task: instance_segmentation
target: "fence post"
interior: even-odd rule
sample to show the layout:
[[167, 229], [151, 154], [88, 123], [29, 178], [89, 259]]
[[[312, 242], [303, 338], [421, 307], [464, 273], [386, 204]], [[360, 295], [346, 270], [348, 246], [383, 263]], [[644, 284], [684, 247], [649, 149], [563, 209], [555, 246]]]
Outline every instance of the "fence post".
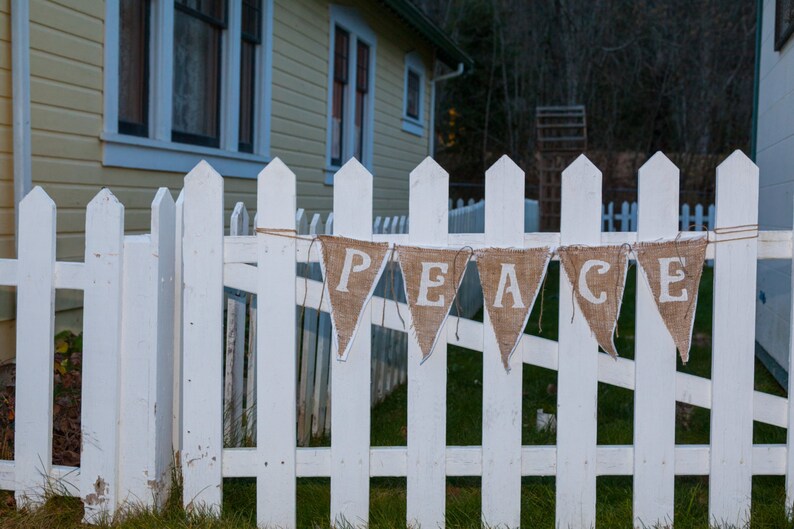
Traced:
[[[556, 507], [556, 526], [561, 528], [576, 527], [586, 528], [595, 527], [597, 392], [598, 346], [580, 310], [574, 310], [571, 285], [561, 269], [560, 273], [557, 450]], [[560, 245], [576, 244], [597, 245], [601, 244], [600, 217], [601, 189], [601, 172], [582, 154], [562, 173]]]
[[52, 466], [52, 423], [54, 344], [54, 269], [56, 257], [56, 208], [54, 203], [41, 187], [36, 186], [20, 203], [19, 218], [17, 303], [15, 427], [14, 440], [15, 479], [17, 483], [16, 500], [19, 506], [36, 506], [42, 502]]
[[[502, 362], [499, 345], [490, 322], [489, 314], [485, 310], [483, 323], [484, 333], [483, 364], [482, 503], [482, 522], [494, 526], [518, 527], [520, 523], [521, 489], [522, 368], [524, 360], [520, 354], [514, 354], [510, 359], [510, 372], [506, 371]], [[503, 156], [486, 173], [485, 236], [489, 246], [508, 247], [523, 247], [524, 234], [522, 212], [524, 204], [524, 173], [509, 157]]]
[[[709, 500], [709, 523], [743, 526], [749, 521], [752, 478], [754, 362], [755, 332], [755, 283], [757, 263], [757, 238], [729, 234], [722, 238], [733, 240], [715, 244], [714, 277], [712, 360], [712, 392]], [[716, 228], [756, 225], [758, 221], [758, 167], [738, 149], [717, 168]]]
[[[789, 398], [787, 399], [788, 409], [787, 447], [786, 476], [785, 486], [786, 494], [786, 502], [785, 507], [787, 513], [794, 505], [794, 395], [794, 377], [790, 367], [788, 379], [788, 393]], [[789, 324], [789, 367], [794, 365], [794, 310], [791, 310]], [[791, 299], [794, 300], [794, 259], [792, 259], [792, 269], [790, 286], [791, 292]]]
[[124, 225], [124, 208], [108, 189], [102, 189], [88, 205], [86, 213], [86, 233], [85, 266], [88, 279], [84, 296], [83, 380], [81, 414], [82, 441], [80, 492], [85, 508], [84, 519], [89, 522], [97, 521], [116, 510], [118, 498], [118, 437], [120, 372], [119, 365], [121, 338], [122, 272]]
[[[296, 356], [296, 267], [295, 262], [296, 242], [294, 238], [257, 233], [258, 249], [258, 299], [263, 305], [262, 317], [257, 319], [257, 439], [260, 462], [258, 466], [256, 491], [257, 503], [257, 525], [290, 529], [296, 527]], [[296, 229], [296, 177], [280, 159], [276, 158], [259, 174], [257, 192], [258, 228], [289, 230]]]
[[[445, 519], [446, 471], [446, 400], [447, 352], [446, 329], [442, 330], [430, 357], [421, 364], [422, 354], [415, 335], [409, 332], [407, 355], [408, 398], [407, 435], [407, 524], [425, 527], [436, 527], [443, 524]], [[446, 246], [448, 242], [447, 203], [449, 176], [433, 159], [428, 157], [410, 173], [409, 213], [412, 226], [409, 235], [410, 244], [436, 246]]]
[[[659, 314], [653, 294], [638, 268], [636, 274], [636, 317], [634, 424], [634, 465], [633, 510], [635, 527], [672, 526], [674, 509], [675, 447], [675, 405], [676, 347]], [[639, 169], [639, 184], [638, 241], [653, 241], [664, 238], [674, 238], [678, 232], [679, 170], [664, 154], [658, 152]]]
[[183, 503], [186, 509], [219, 513], [222, 499], [223, 399], [222, 375], [223, 371], [223, 338], [222, 327], [224, 292], [223, 281], [223, 245], [224, 229], [223, 178], [207, 163], [203, 160], [185, 177], [183, 216], [183, 255], [188, 256], [183, 262], [183, 376], [182, 381], [183, 445], [181, 455], [183, 481]]
[[[347, 360], [343, 362], [338, 361], [336, 347], [332, 347], [331, 390], [332, 412], [331, 459], [331, 524], [367, 524], [369, 515], [369, 480], [371, 353], [371, 315], [369, 309], [365, 308]], [[365, 240], [372, 239], [373, 176], [356, 160], [352, 158], [336, 173], [334, 195], [334, 234]]]

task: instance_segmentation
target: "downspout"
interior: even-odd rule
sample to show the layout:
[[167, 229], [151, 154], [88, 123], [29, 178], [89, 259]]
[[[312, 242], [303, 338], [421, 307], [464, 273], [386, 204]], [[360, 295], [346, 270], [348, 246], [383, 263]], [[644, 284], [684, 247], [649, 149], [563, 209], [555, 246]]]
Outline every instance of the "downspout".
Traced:
[[757, 163], [757, 138], [759, 102], [760, 66], [760, 61], [762, 42], [763, 0], [757, 0], [756, 29], [754, 72], [753, 97], [752, 120], [751, 143], [750, 148], [752, 161]]
[[457, 77], [464, 73], [464, 63], [459, 62], [456, 70], [447, 74], [436, 77], [431, 80], [431, 110], [429, 132], [429, 153], [432, 158], [435, 154], [435, 125], [436, 103], [436, 83]]
[[15, 245], [18, 245], [19, 223], [19, 203], [32, 188], [30, 102], [30, 77], [29, 0], [20, 0], [12, 3], [11, 23], [12, 51], [12, 97], [13, 119], [13, 165], [14, 187], [15, 227]]

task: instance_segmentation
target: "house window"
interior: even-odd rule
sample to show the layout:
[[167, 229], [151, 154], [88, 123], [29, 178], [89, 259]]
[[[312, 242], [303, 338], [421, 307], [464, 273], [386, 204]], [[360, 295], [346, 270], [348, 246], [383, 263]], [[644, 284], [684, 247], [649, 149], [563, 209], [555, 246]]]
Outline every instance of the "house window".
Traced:
[[329, 60], [330, 65], [329, 72], [327, 158], [326, 183], [332, 184], [334, 174], [350, 157], [354, 157], [371, 170], [373, 134], [374, 93], [376, 38], [374, 33], [355, 9], [331, 5], [331, 34]]
[[775, 33], [775, 51], [779, 51], [785, 44], [794, 32], [794, 0], [776, 0]]
[[349, 33], [337, 27], [335, 31], [332, 108], [331, 138], [331, 166], [342, 166], [344, 150], [344, 121], [345, 99], [348, 82], [349, 50]]
[[405, 55], [405, 71], [403, 112], [402, 127], [404, 131], [419, 136], [423, 136], [425, 127], [424, 103], [425, 85], [426, 74], [423, 60], [418, 53], [413, 52]]
[[223, 31], [226, 27], [226, 8], [225, 1], [177, 0], [174, 18], [174, 28], [172, 137], [173, 141], [218, 147], [220, 143], [220, 104], [221, 44]]
[[181, 172], [189, 171], [202, 157], [224, 175], [255, 177], [268, 160], [270, 128], [273, 0], [106, 0], [105, 25], [105, 113], [103, 139], [103, 161], [104, 165]]
[[243, 0], [240, 84], [239, 150], [243, 152], [253, 152], [254, 142], [254, 136], [255, 104], [257, 49], [262, 40], [262, 9], [261, 0]]
[[149, 62], [149, 22], [150, 2], [138, 0], [121, 0], [119, 13], [121, 30], [119, 38], [120, 55], [125, 59], [120, 62], [118, 84], [119, 88], [118, 111], [118, 128], [121, 133], [139, 136], [148, 136]]

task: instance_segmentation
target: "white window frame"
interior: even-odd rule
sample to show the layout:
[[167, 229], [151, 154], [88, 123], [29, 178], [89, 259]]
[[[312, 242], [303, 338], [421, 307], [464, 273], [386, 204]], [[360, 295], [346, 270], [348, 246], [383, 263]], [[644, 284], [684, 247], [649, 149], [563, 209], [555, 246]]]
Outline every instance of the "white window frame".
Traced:
[[257, 50], [254, 131], [254, 153], [239, 152], [239, 98], [242, 3], [238, 0], [228, 0], [228, 28], [223, 32], [222, 45], [220, 148], [172, 142], [172, 107], [174, 0], [151, 0], [148, 138], [118, 133], [119, 61], [119, 0], [106, 0], [104, 58], [105, 62], [104, 81], [103, 164], [107, 166], [176, 172], [189, 172], [201, 158], [205, 160], [224, 176], [254, 178], [270, 159], [273, 29], [273, 0], [262, 0], [262, 41]]
[[[426, 69], [420, 53], [414, 51], [405, 55], [404, 84], [404, 90], [402, 120], [402, 130], [409, 133], [423, 138], [425, 131], [425, 99]], [[419, 94], [418, 119], [408, 115], [408, 79], [410, 70], [419, 76]]]
[[350, 36], [349, 42], [350, 50], [348, 65], [348, 79], [343, 130], [344, 136], [342, 159], [347, 160], [353, 157], [355, 133], [355, 103], [357, 52], [357, 43], [361, 41], [369, 46], [369, 73], [365, 131], [362, 143], [362, 156], [363, 160], [359, 160], [369, 171], [373, 172], [373, 152], [377, 42], [376, 34], [355, 8], [331, 5], [330, 10], [327, 109], [326, 158], [325, 182], [328, 185], [332, 185], [334, 174], [339, 168], [331, 163], [332, 131], [334, 57], [335, 51], [335, 27], [340, 27], [348, 32]]

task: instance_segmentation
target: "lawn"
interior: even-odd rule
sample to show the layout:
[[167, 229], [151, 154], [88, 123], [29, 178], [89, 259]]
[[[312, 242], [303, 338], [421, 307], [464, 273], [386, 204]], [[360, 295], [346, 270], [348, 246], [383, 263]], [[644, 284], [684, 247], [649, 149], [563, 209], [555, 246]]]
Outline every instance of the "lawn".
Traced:
[[[481, 445], [482, 403], [482, 361], [480, 353], [450, 346], [448, 358], [447, 445]], [[162, 514], [136, 513], [117, 525], [123, 528], [184, 527], [255, 528], [255, 483], [249, 479], [226, 479], [224, 485], [224, 505], [222, 518], [186, 517], [175, 497]], [[556, 371], [525, 365], [523, 371], [523, 445], [555, 444], [555, 433], [535, 428], [537, 409], [553, 412], [556, 405]], [[599, 383], [598, 402], [598, 444], [633, 444], [633, 392]], [[632, 528], [632, 477], [599, 477], [597, 484], [597, 524], [599, 528]], [[74, 499], [52, 498], [44, 508], [33, 514], [4, 510], [0, 496], [0, 528], [51, 527], [77, 527], [82, 511], [80, 502]], [[405, 478], [372, 478], [370, 528], [405, 528]], [[753, 484], [752, 529], [792, 528], [784, 509], [784, 477], [754, 477]], [[703, 273], [690, 362], [684, 367], [679, 360], [678, 370], [708, 378], [711, 369], [710, 362], [712, 279], [711, 268]], [[390, 446], [406, 444], [406, 410], [407, 388], [403, 385], [372, 411], [371, 445]], [[703, 528], [708, 524], [708, 477], [677, 477], [676, 482], [675, 511], [675, 529]], [[480, 478], [447, 478], [447, 528], [480, 528]], [[522, 482], [522, 526], [544, 529], [554, 529], [555, 495], [553, 477], [545, 478], [524, 478]], [[329, 528], [330, 483], [328, 479], [306, 478], [298, 481], [298, 527]], [[709, 444], [709, 411], [679, 404], [677, 411], [676, 442], [680, 444]], [[559, 269], [555, 262], [550, 268], [544, 299], [543, 332], [538, 329], [539, 301], [526, 331], [556, 340]], [[630, 270], [616, 344], [622, 356], [633, 358], [635, 274]], [[786, 443], [786, 429], [755, 423], [753, 440], [757, 443]], [[778, 395], [785, 394], [768, 372], [756, 362], [756, 389]], [[329, 439], [317, 439], [315, 445], [329, 445]]]

